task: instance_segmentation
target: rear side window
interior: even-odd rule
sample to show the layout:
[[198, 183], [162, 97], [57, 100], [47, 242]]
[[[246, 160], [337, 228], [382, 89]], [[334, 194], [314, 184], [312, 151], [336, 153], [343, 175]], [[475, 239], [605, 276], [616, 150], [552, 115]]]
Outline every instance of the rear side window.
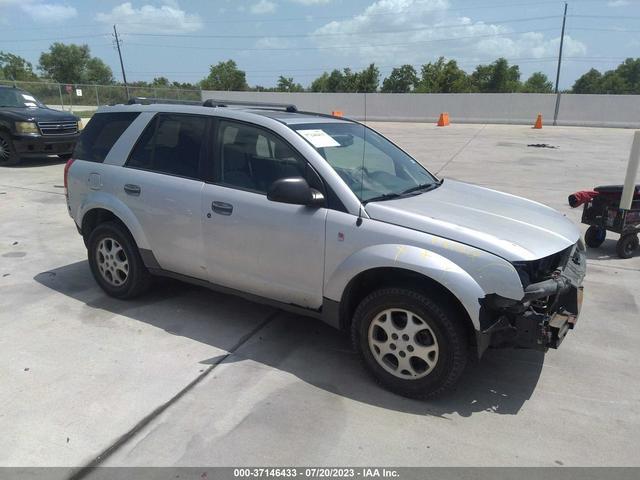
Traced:
[[199, 179], [199, 168], [201, 153], [203, 148], [207, 123], [207, 118], [202, 116], [174, 114], [160, 114], [153, 120], [140, 137], [127, 163], [129, 167], [195, 179]]
[[138, 116], [140, 112], [120, 112], [116, 113], [101, 113], [95, 114], [84, 129], [74, 149], [73, 158], [94, 162], [102, 163], [115, 143], [123, 133]]

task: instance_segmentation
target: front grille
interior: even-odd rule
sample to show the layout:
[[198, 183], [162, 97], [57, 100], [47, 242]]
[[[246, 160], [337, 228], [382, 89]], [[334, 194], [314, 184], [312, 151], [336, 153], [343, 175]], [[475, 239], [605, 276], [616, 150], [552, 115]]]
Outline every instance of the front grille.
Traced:
[[63, 121], [57, 122], [53, 121], [51, 122], [38, 122], [38, 126], [43, 136], [64, 135], [75, 134], [78, 130], [77, 121]]

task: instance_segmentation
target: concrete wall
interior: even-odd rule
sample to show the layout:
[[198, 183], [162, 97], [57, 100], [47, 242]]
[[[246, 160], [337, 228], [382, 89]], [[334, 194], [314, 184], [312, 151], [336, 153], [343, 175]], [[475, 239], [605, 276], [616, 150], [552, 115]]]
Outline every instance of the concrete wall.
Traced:
[[[453, 123], [484, 123], [533, 124], [538, 113], [542, 113], [545, 124], [549, 125], [553, 122], [556, 100], [556, 94], [395, 94], [301, 93], [202, 91], [203, 100], [212, 98], [219, 99], [287, 103], [294, 103], [299, 109], [327, 113], [337, 110], [342, 111], [345, 116], [360, 120], [365, 118], [372, 121], [396, 121], [435, 122], [441, 112], [448, 112]], [[640, 128], [640, 95], [583, 95], [561, 94], [558, 125]]]
[[561, 96], [557, 125], [599, 126], [640, 128], [640, 95], [570, 95], [566, 94]]

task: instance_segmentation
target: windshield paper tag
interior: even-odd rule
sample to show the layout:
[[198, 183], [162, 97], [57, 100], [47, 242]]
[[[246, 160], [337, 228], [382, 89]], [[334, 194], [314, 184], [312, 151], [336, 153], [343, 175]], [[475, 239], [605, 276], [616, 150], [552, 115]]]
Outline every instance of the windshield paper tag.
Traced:
[[311, 143], [314, 147], [318, 148], [331, 147], [337, 147], [341, 145], [324, 131], [320, 129], [310, 129], [308, 130], [298, 130], [298, 133]]
[[28, 101], [35, 102], [35, 98], [33, 96], [25, 94], [22, 94], [23, 98]]

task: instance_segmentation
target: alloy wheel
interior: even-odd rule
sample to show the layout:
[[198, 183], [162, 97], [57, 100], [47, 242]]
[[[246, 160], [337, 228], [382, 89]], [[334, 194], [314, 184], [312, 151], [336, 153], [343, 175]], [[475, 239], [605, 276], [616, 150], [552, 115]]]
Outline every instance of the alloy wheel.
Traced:
[[113, 286], [120, 287], [126, 282], [129, 274], [129, 262], [123, 247], [114, 239], [110, 237], [105, 237], [99, 241], [96, 251], [96, 260], [99, 271], [103, 279]]
[[4, 138], [0, 137], [0, 164], [3, 163], [7, 162], [10, 158], [11, 154], [11, 148], [9, 144]]
[[368, 335], [368, 342], [371, 352], [379, 365], [396, 377], [407, 380], [413, 380], [425, 377], [434, 369], [438, 361], [439, 349], [437, 340], [433, 331], [425, 321], [417, 315], [409, 310], [392, 308], [384, 310], [376, 316], [369, 326]]

